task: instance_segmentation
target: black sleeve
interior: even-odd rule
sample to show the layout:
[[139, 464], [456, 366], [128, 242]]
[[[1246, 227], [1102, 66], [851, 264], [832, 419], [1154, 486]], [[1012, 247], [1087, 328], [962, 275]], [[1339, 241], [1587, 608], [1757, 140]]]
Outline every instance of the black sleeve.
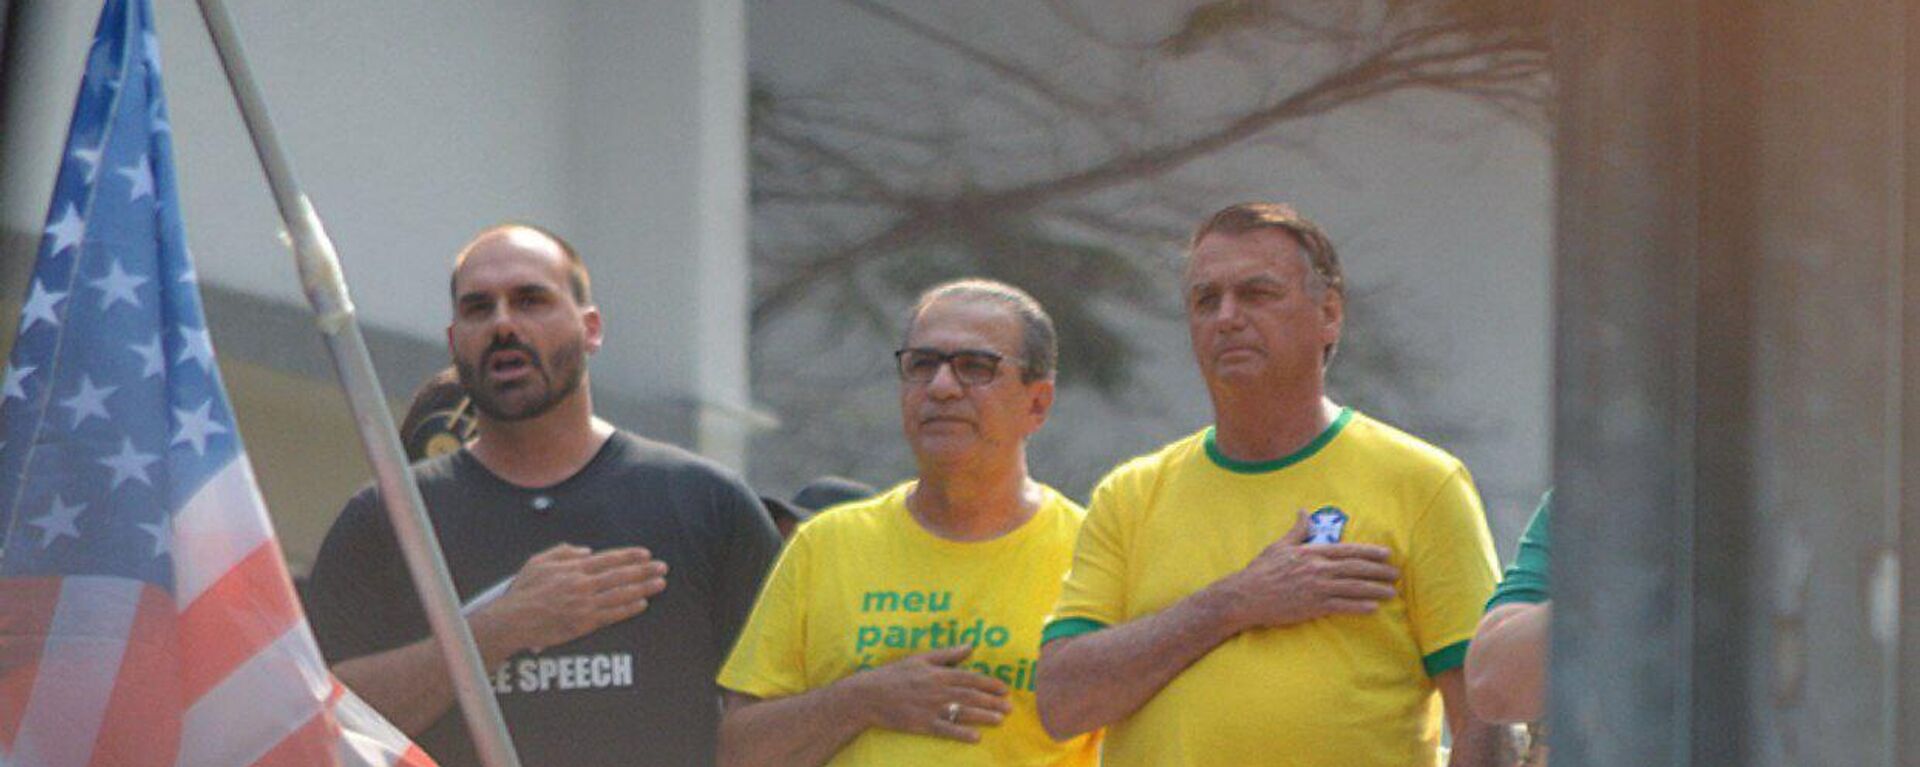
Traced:
[[307, 608], [309, 621], [324, 657], [331, 664], [390, 649], [408, 641], [407, 629], [420, 621], [418, 607], [402, 601], [413, 597], [402, 560], [376, 491], [367, 487], [348, 502], [326, 535], [311, 572]]
[[759, 499], [741, 480], [733, 479], [722, 484], [716, 502], [725, 520], [724, 527], [728, 532], [724, 553], [725, 559], [717, 569], [719, 603], [715, 612], [715, 634], [721, 658], [726, 657], [753, 607], [764, 578], [779, 555], [782, 540]]

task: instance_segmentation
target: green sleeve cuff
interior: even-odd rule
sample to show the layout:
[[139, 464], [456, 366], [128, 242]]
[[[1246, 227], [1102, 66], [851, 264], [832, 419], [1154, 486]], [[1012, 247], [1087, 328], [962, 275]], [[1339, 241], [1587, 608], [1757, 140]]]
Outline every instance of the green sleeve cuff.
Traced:
[[1422, 661], [1425, 672], [1430, 677], [1435, 677], [1442, 673], [1462, 667], [1468, 651], [1470, 640], [1462, 640], [1425, 656]]
[[1106, 624], [1087, 618], [1063, 618], [1048, 623], [1043, 629], [1041, 645], [1044, 645], [1055, 640], [1077, 636], [1095, 632], [1107, 628]]
[[1550, 600], [1550, 594], [1544, 589], [1515, 587], [1510, 589], [1506, 588], [1497, 589], [1486, 605], [1483, 612], [1489, 612], [1502, 605], [1514, 603], [1537, 604]]

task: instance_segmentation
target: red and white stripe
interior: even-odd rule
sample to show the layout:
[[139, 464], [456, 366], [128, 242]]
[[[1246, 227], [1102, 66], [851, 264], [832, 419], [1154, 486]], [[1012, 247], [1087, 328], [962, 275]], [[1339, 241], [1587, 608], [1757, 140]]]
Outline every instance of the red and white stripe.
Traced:
[[434, 764], [419, 748], [330, 676], [297, 601], [249, 465], [243, 455], [213, 477], [175, 517], [171, 540], [176, 586], [173, 596], [142, 582], [103, 576], [11, 581], [0, 616], [0, 763], [12, 767], [265, 767], [322, 765], [348, 767], [424, 767]]

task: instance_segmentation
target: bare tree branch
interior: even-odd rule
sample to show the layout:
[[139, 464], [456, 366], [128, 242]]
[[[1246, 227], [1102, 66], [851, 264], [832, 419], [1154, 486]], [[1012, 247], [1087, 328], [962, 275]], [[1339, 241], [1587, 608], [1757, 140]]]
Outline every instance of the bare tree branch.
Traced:
[[1101, 114], [1107, 106], [1085, 100], [1077, 94], [1057, 87], [1038, 75], [1036, 70], [990, 52], [979, 46], [966, 41], [873, 0], [839, 0], [843, 3], [896, 26], [920, 38], [936, 44], [982, 67], [1006, 82], [1028, 91], [1049, 103], [1066, 107], [1087, 114]]
[[[1185, 52], [1226, 31], [1248, 32], [1204, 17], [1207, 9], [1324, 38], [1346, 61], [1303, 85], [1225, 119], [1207, 131], [1172, 136], [1139, 147], [1127, 142], [1092, 162], [1069, 163], [1061, 170], [1006, 186], [918, 184], [908, 193], [877, 170], [824, 143], [770, 124], [763, 135], [848, 174], [856, 189], [823, 189], [819, 200], [808, 200], [804, 189], [787, 185], [784, 193], [759, 197], [763, 201], [803, 205], [856, 200], [883, 206], [891, 199], [899, 218], [873, 236], [824, 248], [804, 265], [763, 283], [752, 314], [756, 329], [784, 313], [822, 279], [835, 279], [871, 260], [921, 242], [994, 228], [1000, 219], [1046, 216], [1053, 207], [1116, 187], [1164, 177], [1188, 164], [1273, 132], [1276, 128], [1400, 92], [1419, 90], [1451, 92], [1482, 101], [1507, 114], [1524, 114], [1540, 104], [1547, 65], [1543, 36], [1537, 28], [1503, 29], [1480, 17], [1422, 16], [1445, 1], [1407, 2], [1393, 6], [1383, 22], [1418, 22], [1361, 33], [1353, 17], [1322, 24], [1277, 2], [1257, 3], [1223, 0], [1196, 8], [1181, 31]], [[841, 1], [979, 64], [990, 80], [1007, 83], [1045, 100], [1002, 102], [1026, 123], [1040, 126], [1055, 124], [1043, 107], [1080, 117], [1101, 107], [1068, 94], [1032, 68], [953, 36], [873, 0]], [[1070, 147], [1061, 130], [1047, 152], [1064, 160]], [[992, 150], [985, 157], [1032, 156], [1032, 147]], [[857, 132], [859, 121], [842, 119], [839, 124]]]

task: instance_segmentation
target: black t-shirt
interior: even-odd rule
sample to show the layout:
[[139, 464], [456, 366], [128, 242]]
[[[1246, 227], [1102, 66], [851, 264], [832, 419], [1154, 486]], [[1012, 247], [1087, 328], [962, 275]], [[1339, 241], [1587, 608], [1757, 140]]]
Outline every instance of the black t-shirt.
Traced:
[[[686, 451], [619, 432], [575, 476], [548, 488], [521, 488], [496, 477], [465, 449], [416, 465], [416, 476], [462, 602], [515, 574], [529, 557], [562, 541], [595, 550], [641, 544], [670, 567], [666, 588], [641, 615], [538, 653], [516, 654], [493, 679], [494, 689], [524, 765], [704, 765], [713, 763], [720, 707], [715, 677], [753, 603], [762, 578], [779, 552], [780, 540], [755, 496], [733, 473]], [[313, 569], [308, 617], [330, 664], [399, 647], [428, 637], [430, 630], [374, 487], [354, 496], [329, 531]], [[457, 706], [415, 740], [445, 767], [479, 764]]]

